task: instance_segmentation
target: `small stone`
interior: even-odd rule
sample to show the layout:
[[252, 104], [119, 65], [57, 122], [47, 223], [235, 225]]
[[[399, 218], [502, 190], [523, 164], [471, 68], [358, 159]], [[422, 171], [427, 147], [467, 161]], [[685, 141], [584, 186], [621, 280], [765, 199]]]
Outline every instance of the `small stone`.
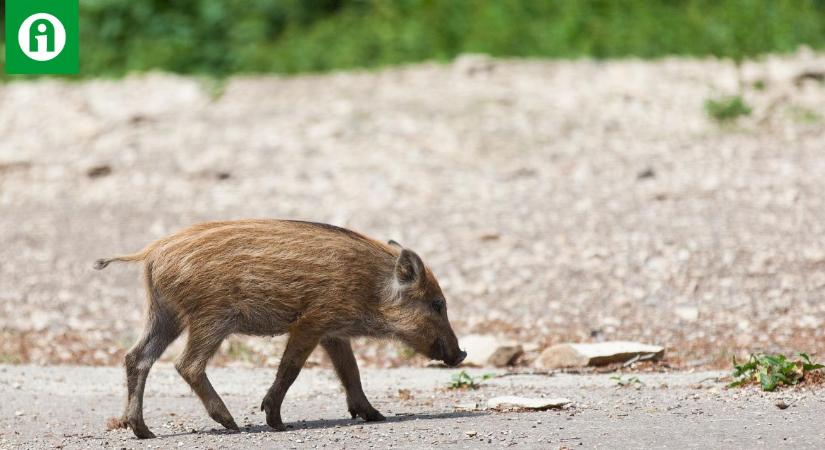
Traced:
[[504, 409], [515, 408], [537, 410], [555, 409], [562, 408], [573, 402], [566, 398], [531, 398], [512, 396], [500, 396], [488, 400], [487, 404], [488, 408], [495, 409]]
[[812, 315], [804, 315], [797, 320], [797, 326], [801, 328], [808, 328], [815, 329], [821, 327], [821, 321], [816, 317]]
[[639, 180], [655, 178], [656, 174], [653, 168], [649, 167], [637, 173], [637, 179]]
[[469, 437], [475, 437], [477, 434], [477, 432], [473, 430], [464, 431], [466, 432], [464, 433]]
[[660, 346], [650, 345], [635, 342], [623, 341], [609, 341], [600, 343], [587, 344], [567, 343], [555, 345], [544, 350], [537, 359], [535, 363], [537, 367], [549, 369], [568, 367], [600, 366], [615, 363], [622, 363], [638, 356], [645, 360], [657, 360], [662, 358], [664, 354], [664, 348]]
[[112, 170], [111, 166], [107, 165], [100, 165], [89, 168], [87, 171], [87, 176], [90, 178], [98, 178], [107, 176], [111, 174]]
[[484, 233], [479, 236], [479, 240], [484, 241], [491, 241], [498, 240], [500, 237], [500, 233], [491, 232], [489, 233]]
[[482, 367], [487, 366], [500, 367], [504, 367], [512, 364], [517, 357], [523, 353], [522, 346], [511, 341], [503, 341], [493, 336], [485, 335], [470, 335], [461, 339], [460, 345], [467, 353], [467, 357], [464, 361], [463, 365]]
[[458, 410], [463, 410], [472, 411], [477, 409], [479, 404], [475, 403], [460, 403], [462, 404], [458, 404], [454, 405], [454, 408]]
[[398, 396], [400, 400], [408, 401], [412, 399], [413, 399], [413, 395], [409, 389], [398, 389]]
[[20, 410], [14, 412], [15, 417], [20, 417], [26, 414], [25, 413], [25, 412]]
[[522, 344], [522, 348], [525, 353], [529, 353], [541, 351], [543, 347], [539, 344], [534, 342], [529, 342], [527, 343]]
[[487, 55], [483, 54], [464, 54], [457, 56], [453, 63], [454, 70], [462, 75], [471, 76], [479, 74], [488, 73], [493, 71], [495, 67], [495, 61]]
[[674, 308], [674, 314], [679, 318], [687, 322], [694, 322], [698, 319], [699, 315], [699, 310], [694, 306], [678, 306]]
[[776, 407], [782, 410], [787, 409], [789, 406], [790, 405], [783, 400], [781, 399], [775, 403]]

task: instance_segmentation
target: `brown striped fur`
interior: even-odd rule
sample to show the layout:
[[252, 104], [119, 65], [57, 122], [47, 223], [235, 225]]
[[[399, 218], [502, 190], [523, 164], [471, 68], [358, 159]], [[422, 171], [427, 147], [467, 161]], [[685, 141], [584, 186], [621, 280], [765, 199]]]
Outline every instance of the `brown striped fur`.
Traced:
[[456, 365], [467, 355], [460, 349], [448, 320], [443, 295], [435, 277], [416, 254], [392, 241], [388, 245], [347, 229], [310, 222], [273, 220], [249, 220], [201, 223], [154, 242], [138, 253], [95, 261], [95, 269], [102, 269], [114, 261], [143, 261], [148, 302], [147, 322], [143, 336], [126, 356], [127, 392], [126, 410], [119, 424], [130, 427], [139, 438], [154, 437], [142, 418], [143, 389], [150, 368], [172, 341], [188, 328], [188, 342], [175, 367], [201, 399], [211, 417], [229, 429], [239, 429], [206, 376], [204, 367], [226, 337], [234, 333], [264, 336], [290, 334], [274, 383], [261, 403], [269, 425], [278, 430], [285, 429], [280, 417], [281, 401], [312, 350], [320, 343], [328, 354], [346, 390], [349, 413], [367, 420], [380, 420], [384, 417], [369, 403], [362, 390], [359, 373], [349, 339], [358, 336], [398, 338], [422, 354]]

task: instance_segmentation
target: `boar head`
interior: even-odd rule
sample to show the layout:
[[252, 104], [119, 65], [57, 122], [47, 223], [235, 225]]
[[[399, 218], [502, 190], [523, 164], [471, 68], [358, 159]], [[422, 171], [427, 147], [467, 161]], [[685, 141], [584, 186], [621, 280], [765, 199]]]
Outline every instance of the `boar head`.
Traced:
[[385, 302], [384, 315], [391, 333], [416, 351], [432, 359], [440, 360], [451, 366], [456, 366], [464, 360], [466, 353], [459, 348], [458, 341], [448, 320], [446, 300], [436, 279], [417, 254], [408, 249], [401, 249], [395, 263], [393, 278], [391, 282], [389, 299]]

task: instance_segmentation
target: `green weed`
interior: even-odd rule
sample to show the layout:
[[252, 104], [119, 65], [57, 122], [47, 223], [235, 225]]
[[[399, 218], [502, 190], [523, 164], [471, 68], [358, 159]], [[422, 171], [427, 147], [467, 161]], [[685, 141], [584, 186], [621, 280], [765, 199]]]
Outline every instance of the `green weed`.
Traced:
[[799, 106], [791, 106], [788, 111], [792, 119], [797, 122], [811, 124], [820, 122], [822, 120], [822, 116], [815, 111]]
[[634, 387], [639, 390], [644, 384], [638, 377], [634, 376], [625, 379], [622, 375], [617, 375], [609, 378], [612, 380], [620, 387]]
[[745, 102], [742, 97], [738, 96], [731, 96], [718, 99], [707, 99], [704, 104], [705, 111], [710, 117], [719, 123], [724, 124], [728, 124], [733, 122], [740, 117], [750, 115], [753, 110]]
[[802, 381], [807, 373], [824, 368], [825, 365], [812, 362], [809, 355], [805, 353], [798, 353], [799, 359], [791, 360], [780, 354], [769, 355], [765, 354], [752, 354], [747, 362], [743, 364], [738, 364], [734, 356], [732, 360], [735, 369], [732, 374], [734, 381], [727, 386], [731, 387], [738, 387], [758, 382], [763, 391], [774, 391], [779, 385], [795, 385]]
[[480, 386], [482, 381], [490, 379], [495, 377], [495, 374], [487, 373], [481, 376], [473, 377], [464, 370], [463, 370], [453, 375], [447, 386], [450, 389], [478, 389]]
[[15, 355], [5, 354], [0, 354], [0, 364], [18, 364], [22, 362], [20, 358], [19, 357]]

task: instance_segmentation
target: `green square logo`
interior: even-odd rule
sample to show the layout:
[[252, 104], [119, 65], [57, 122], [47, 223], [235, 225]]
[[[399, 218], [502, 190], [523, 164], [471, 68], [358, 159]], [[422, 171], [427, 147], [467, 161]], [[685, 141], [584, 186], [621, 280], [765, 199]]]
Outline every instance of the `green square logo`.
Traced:
[[79, 0], [5, 0], [5, 25], [6, 43], [5, 47], [6, 65], [6, 74], [77, 74], [79, 70]]

